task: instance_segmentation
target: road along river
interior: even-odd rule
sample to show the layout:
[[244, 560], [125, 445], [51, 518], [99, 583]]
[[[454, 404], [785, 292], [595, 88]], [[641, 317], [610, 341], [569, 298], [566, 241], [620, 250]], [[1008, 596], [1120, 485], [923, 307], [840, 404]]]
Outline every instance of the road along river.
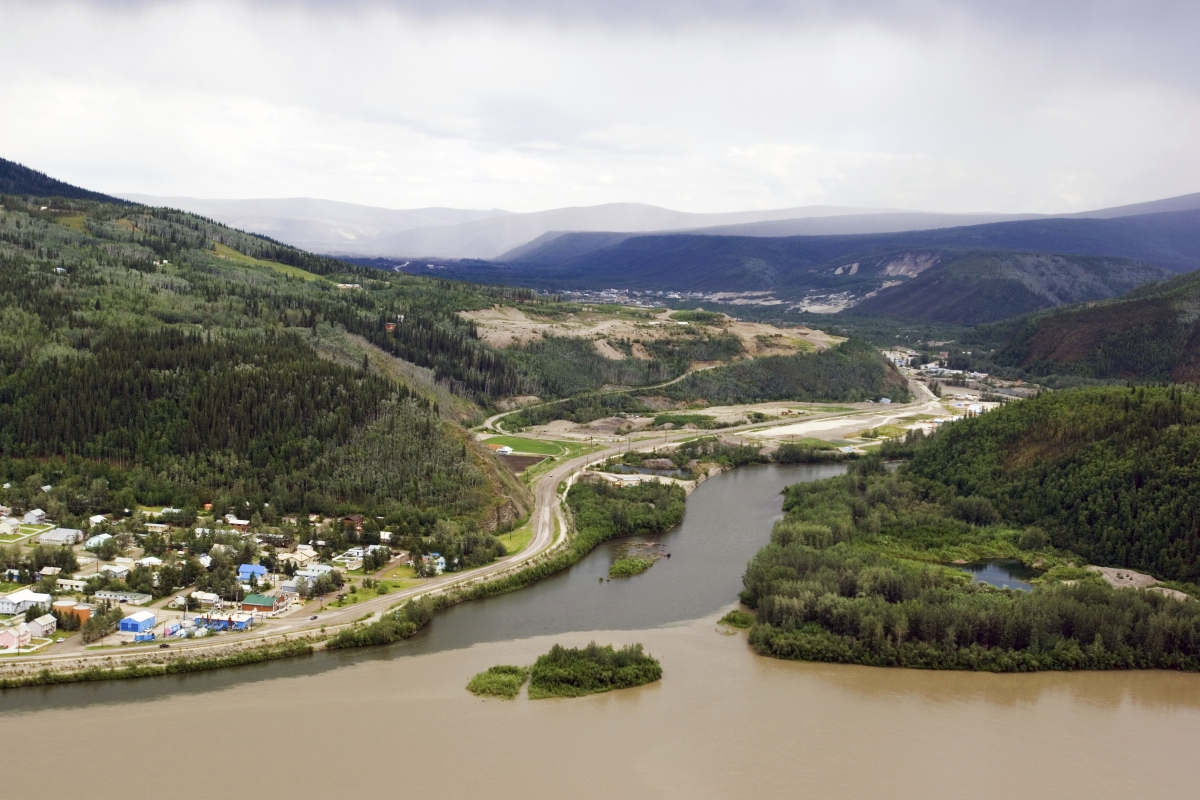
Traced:
[[[64, 790], [101, 798], [329, 795], [539, 798], [931, 797], [1034, 798], [1191, 797], [1200, 783], [1200, 765], [1191, 753], [1200, 735], [1200, 676], [1165, 672], [1008, 675], [943, 673], [792, 663], [757, 657], [740, 634], [724, 636], [714, 621], [732, 602], [746, 558], [767, 539], [783, 484], [818, 477], [831, 468], [754, 467], [714, 477], [693, 492], [683, 525], [659, 538], [673, 557], [626, 581], [599, 582], [614, 553], [605, 545], [567, 572], [514, 594], [456, 606], [413, 639], [389, 648], [335, 653], [193, 675], [0, 692], [0, 731], [6, 755], [5, 797]], [[641, 642], [664, 663], [664, 680], [638, 689], [574, 700], [481, 701], [463, 690], [470, 675], [495, 663], [529, 663], [552, 644], [582, 645], [588, 641]]]

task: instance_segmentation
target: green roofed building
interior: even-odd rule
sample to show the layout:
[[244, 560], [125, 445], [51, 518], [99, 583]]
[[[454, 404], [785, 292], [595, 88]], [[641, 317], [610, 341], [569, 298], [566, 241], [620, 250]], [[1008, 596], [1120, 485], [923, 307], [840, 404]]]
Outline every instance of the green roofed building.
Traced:
[[258, 613], [272, 613], [283, 608], [284, 604], [282, 598], [259, 594], [250, 594], [241, 602], [241, 610]]

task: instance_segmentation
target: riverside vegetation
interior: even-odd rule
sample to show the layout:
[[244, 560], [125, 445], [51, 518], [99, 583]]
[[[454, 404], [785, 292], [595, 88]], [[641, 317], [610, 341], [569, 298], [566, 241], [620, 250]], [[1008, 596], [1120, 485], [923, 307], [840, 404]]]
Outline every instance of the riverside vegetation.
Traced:
[[[1115, 589], [1082, 565], [1092, 563], [1151, 571], [1172, 588], [1195, 595], [1198, 500], [1194, 491], [1200, 467], [1200, 397], [1175, 387], [1074, 390], [1046, 395], [954, 424], [928, 440], [916, 435], [888, 449], [912, 454], [912, 461], [892, 475], [877, 457], [859, 461], [846, 476], [787, 489], [784, 518], [746, 569], [742, 599], [757, 611], [749, 639], [761, 653], [786, 658], [891, 666], [1017, 671], [1056, 669], [1168, 668], [1200, 671], [1200, 603], [1174, 599], [1152, 590]], [[974, 583], [951, 563], [1013, 557], [1045, 570], [1030, 593]]]
[[662, 679], [662, 665], [653, 657], [645, 653], [642, 644], [630, 644], [618, 650], [611, 645], [600, 646], [593, 641], [583, 648], [565, 648], [557, 644], [547, 653], [539, 657], [532, 667], [498, 665], [475, 675], [466, 688], [476, 695], [515, 699], [526, 679], [530, 682], [529, 699], [542, 699], [558, 697], [577, 697], [638, 686]]

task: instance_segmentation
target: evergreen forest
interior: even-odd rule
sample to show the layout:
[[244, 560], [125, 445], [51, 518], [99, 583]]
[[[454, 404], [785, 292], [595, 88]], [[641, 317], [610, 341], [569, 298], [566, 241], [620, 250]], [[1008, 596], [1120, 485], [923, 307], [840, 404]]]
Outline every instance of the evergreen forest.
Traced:
[[[912, 456], [896, 473], [886, 469], [878, 456], [858, 461], [844, 477], [788, 488], [784, 518], [746, 569], [742, 599], [757, 611], [750, 641], [763, 653], [779, 657], [892, 666], [1019, 671], [1054, 669], [1170, 668], [1200, 670], [1200, 606], [1171, 592], [1197, 593], [1199, 535], [1195, 495], [1200, 398], [1181, 388], [1068, 389], [952, 424], [928, 439], [918, 434], [885, 446], [885, 454]], [[1037, 572], [1032, 591], [1011, 590], [973, 581], [958, 565], [991, 559], [1017, 559]], [[1087, 564], [1143, 571], [1161, 581], [1158, 588], [1114, 588]]]

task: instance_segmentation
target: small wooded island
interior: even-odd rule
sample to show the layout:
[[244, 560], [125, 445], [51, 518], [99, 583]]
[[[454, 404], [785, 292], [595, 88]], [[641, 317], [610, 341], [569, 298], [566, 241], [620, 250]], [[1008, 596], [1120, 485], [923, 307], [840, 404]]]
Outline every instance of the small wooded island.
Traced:
[[476, 695], [514, 699], [527, 678], [530, 682], [529, 693], [530, 700], [557, 697], [576, 697], [642, 685], [662, 679], [662, 667], [656, 658], [645, 653], [641, 644], [630, 644], [618, 650], [611, 645], [601, 646], [592, 641], [584, 648], [565, 648], [557, 644], [547, 653], [539, 657], [532, 668], [504, 665], [495, 666], [474, 676], [466, 688]]

